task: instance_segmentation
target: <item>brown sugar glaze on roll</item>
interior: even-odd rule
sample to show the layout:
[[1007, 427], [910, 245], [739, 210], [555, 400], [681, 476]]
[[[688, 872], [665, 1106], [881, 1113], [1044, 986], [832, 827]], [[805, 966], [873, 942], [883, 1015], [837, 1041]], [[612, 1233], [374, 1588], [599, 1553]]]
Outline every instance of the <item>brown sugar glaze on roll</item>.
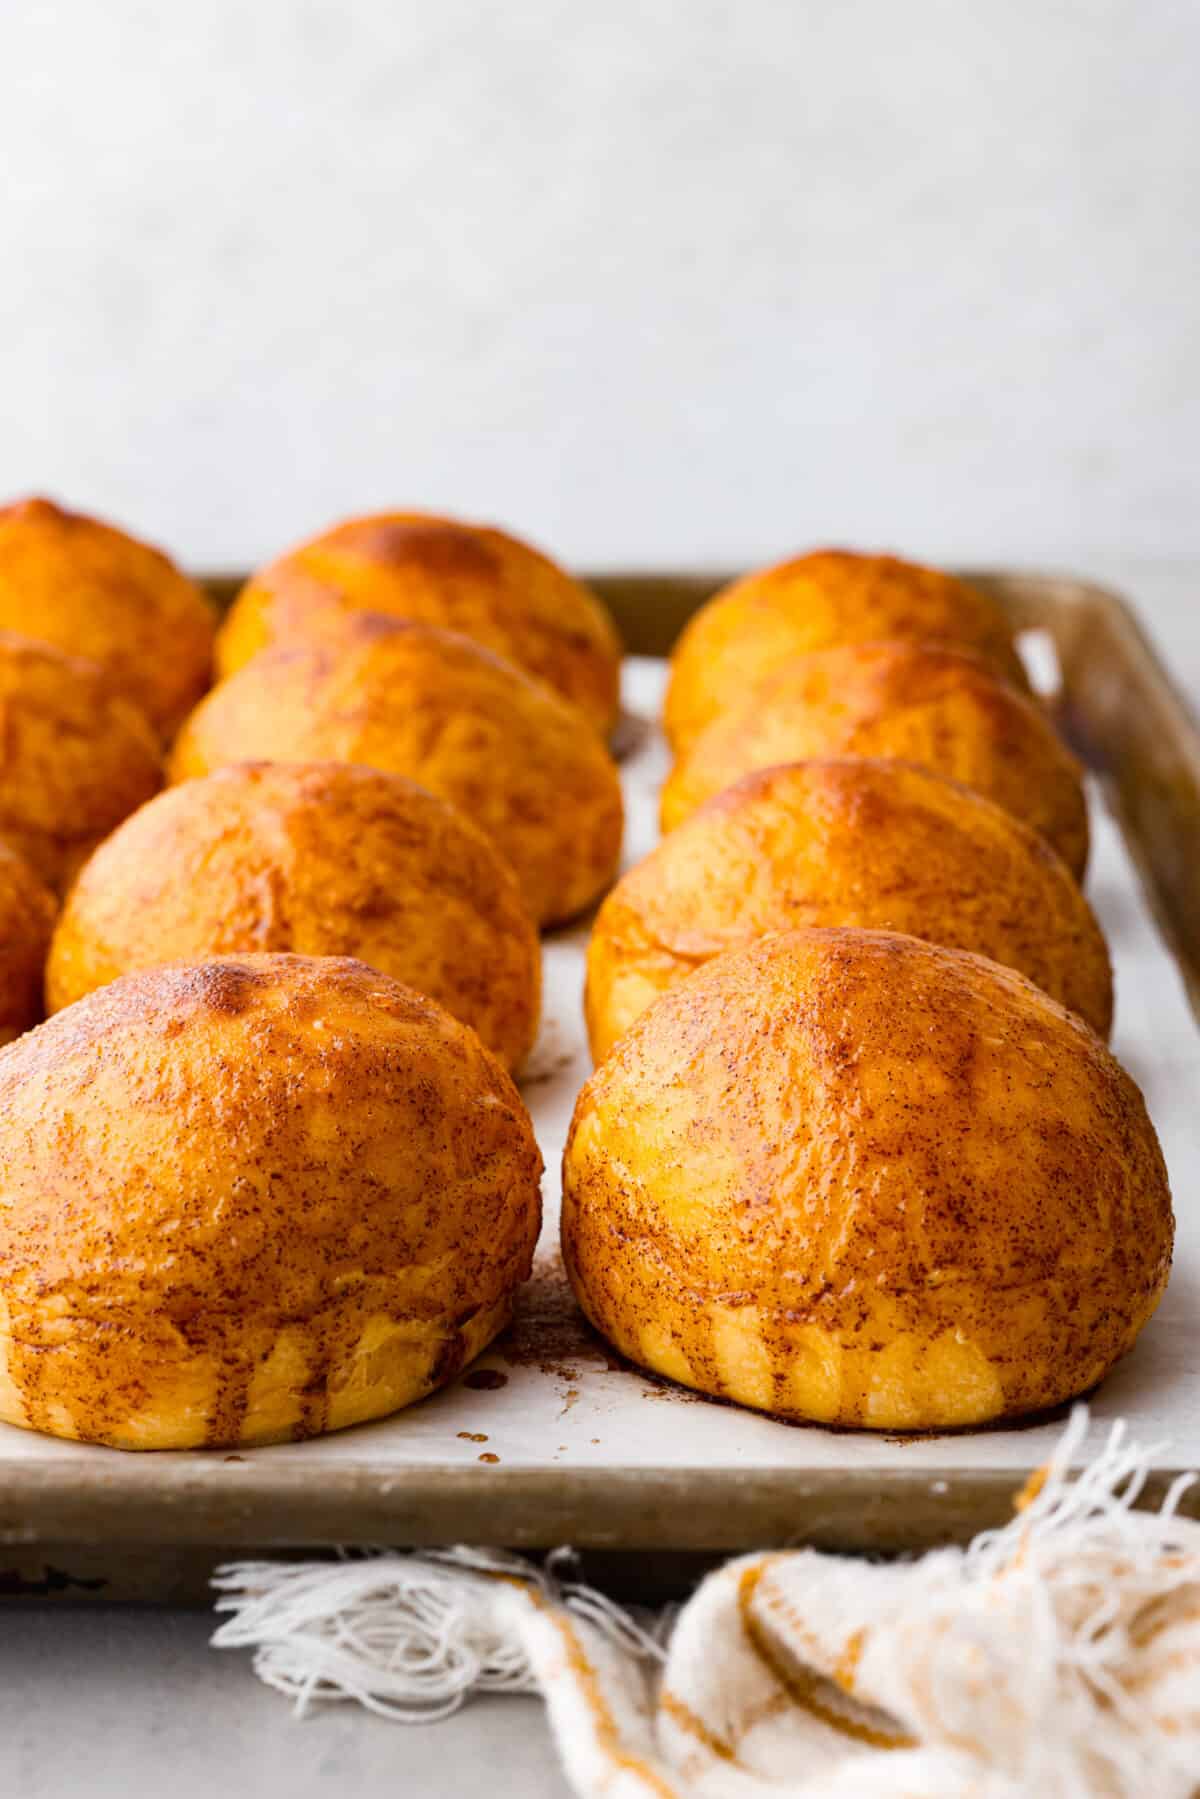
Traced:
[[429, 1000], [350, 959], [266, 955], [147, 969], [92, 993], [0, 1053], [0, 1417], [41, 1432], [127, 1448], [225, 1447], [290, 1440], [380, 1417], [423, 1397], [455, 1374], [508, 1323], [515, 1290], [528, 1274], [540, 1219], [540, 1160], [527, 1111], [508, 1076], [474, 1033]]
[[1165, 1165], [1140, 1092], [1094, 1032], [1018, 974], [979, 957], [888, 932], [809, 929], [780, 934], [716, 958], [645, 1010], [580, 1093], [564, 1158], [562, 1245], [569, 1276], [588, 1318], [624, 1355], [691, 1388], [796, 1419], [876, 1429], [944, 1429], [1018, 1417], [1085, 1393], [1129, 1350], [1158, 1303], [1167, 1281], [1174, 1228]]

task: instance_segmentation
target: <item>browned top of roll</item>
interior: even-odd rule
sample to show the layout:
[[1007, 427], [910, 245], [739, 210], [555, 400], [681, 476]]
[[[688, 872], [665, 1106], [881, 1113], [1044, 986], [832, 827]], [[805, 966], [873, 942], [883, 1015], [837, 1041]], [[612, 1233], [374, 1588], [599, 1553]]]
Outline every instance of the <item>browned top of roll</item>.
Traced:
[[94, 661], [106, 670], [118, 688], [137, 703], [161, 737], [166, 738], [205, 689], [210, 677], [215, 619], [204, 594], [167, 556], [138, 539], [86, 515], [69, 512], [44, 499], [30, 499], [0, 509], [0, 628], [20, 632]]
[[177, 781], [233, 761], [338, 760], [363, 763], [407, 776], [452, 802], [489, 835], [514, 869], [531, 912], [542, 924], [569, 917], [593, 899], [610, 881], [619, 851], [623, 810], [617, 771], [602, 742], [576, 709], [542, 682], [462, 636], [422, 624], [363, 613], [343, 621], [337, 641], [258, 656], [214, 691], [188, 720], [175, 745], [171, 767]]
[[988, 595], [947, 573], [891, 557], [824, 549], [751, 573], [722, 590], [690, 621], [675, 648], [666, 705], [666, 732], [677, 749], [682, 749], [728, 707], [740, 704], [786, 658], [842, 645], [878, 639], [941, 641], [975, 652], [1016, 685], [1024, 686], [1025, 677], [1004, 612]]
[[339, 613], [364, 609], [453, 629], [513, 660], [573, 701], [602, 732], [612, 727], [618, 703], [620, 644], [608, 611], [587, 587], [529, 544], [494, 528], [416, 512], [391, 512], [349, 519], [277, 558], [256, 574], [240, 594], [220, 634], [218, 656], [221, 672], [229, 675], [264, 648], [322, 636]]

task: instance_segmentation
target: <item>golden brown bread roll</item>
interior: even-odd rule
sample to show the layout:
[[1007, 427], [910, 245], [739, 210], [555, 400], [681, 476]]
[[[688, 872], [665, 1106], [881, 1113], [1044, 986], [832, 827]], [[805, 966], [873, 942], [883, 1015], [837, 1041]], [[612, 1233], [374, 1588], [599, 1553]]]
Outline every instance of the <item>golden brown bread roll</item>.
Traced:
[[43, 499], [32, 499], [0, 509], [0, 629], [13, 630], [94, 662], [106, 670], [116, 688], [134, 701], [162, 738], [168, 737], [209, 684], [215, 620], [203, 592], [164, 555], [137, 539], [87, 516], [70, 513]]
[[527, 1277], [539, 1223], [540, 1158], [526, 1111], [508, 1076], [472, 1032], [431, 1001], [352, 960], [265, 956], [152, 968], [96, 991], [0, 1053], [0, 1418], [44, 1433], [126, 1448], [227, 1447], [300, 1438], [380, 1417], [425, 1395], [455, 1375], [507, 1323], [516, 1286]]
[[590, 1320], [628, 1357], [691, 1387], [796, 1419], [887, 1429], [964, 1427], [1040, 1410], [1088, 1390], [1128, 1351], [1159, 1301], [1170, 1269], [1173, 1223], [1165, 1166], [1139, 1091], [1091, 1029], [1016, 973], [974, 955], [883, 932], [803, 930], [767, 938], [710, 962], [647, 1009], [580, 1093], [564, 1160], [563, 1249], [574, 1290]]
[[260, 655], [212, 692], [186, 723], [174, 747], [171, 768], [177, 782], [239, 760], [295, 761], [329, 759], [363, 763], [407, 776], [453, 803], [489, 835], [514, 869], [531, 913], [542, 925], [563, 920], [582, 910], [610, 881], [619, 855], [623, 807], [616, 768], [596, 733], [585, 727], [580, 712], [543, 683], [461, 636], [424, 625], [363, 614], [344, 621], [336, 647], [329, 643]]
[[60, 894], [99, 840], [158, 789], [163, 778], [159, 743], [142, 713], [115, 690], [106, 674], [94, 664], [8, 632], [0, 631], [0, 718], [3, 724], [4, 754], [0, 764], [0, 838], [17, 851], [48, 886]]
[[20, 855], [0, 841], [0, 1045], [7, 1044], [37, 1023], [43, 1014], [42, 1001], [43, 970], [56, 914], [56, 900]]
[[70, 892], [56, 930], [47, 970], [47, 1007], [53, 1012], [124, 974], [163, 962], [267, 951], [354, 957], [431, 997], [472, 1028], [511, 1070], [520, 1064], [534, 1041], [540, 1005], [540, 944], [514, 876], [488, 838], [447, 803], [398, 775], [347, 763], [236, 764], [162, 793], [133, 815], [92, 855]]
[[812, 758], [857, 756], [908, 761], [973, 788], [1043, 834], [1078, 878], [1086, 866], [1089, 836], [1080, 767], [1036, 704], [993, 676], [976, 658], [930, 644], [870, 643], [817, 652], [785, 664], [744, 703], [716, 720], [681, 756], [663, 788], [661, 806], [662, 829], [671, 830], [700, 805], [753, 769]]
[[1112, 1015], [1112, 978], [1106, 943], [1093, 914], [1066, 866], [1041, 836], [977, 793], [907, 764], [851, 758], [793, 764], [752, 772], [708, 802], [617, 883], [601, 906], [589, 943], [585, 1007], [593, 1056], [600, 1061], [652, 1000], [713, 957], [765, 935], [802, 926], [847, 926], [905, 932], [945, 946], [970, 950], [1017, 969], [1107, 1037]]
[[989, 596], [948, 574], [893, 558], [826, 549], [751, 573], [723, 589], [692, 618], [674, 648], [664, 725], [675, 750], [682, 750], [729, 707], [740, 707], [781, 662], [813, 651], [874, 640], [940, 641], [975, 652], [1020, 688], [1027, 681], [1004, 612]]
[[455, 630], [516, 663], [577, 704], [602, 732], [615, 721], [619, 696], [620, 643], [608, 611], [589, 589], [531, 546], [499, 530], [419, 513], [397, 512], [350, 519], [280, 557], [253, 576], [236, 601], [218, 637], [218, 666], [223, 676], [233, 673], [264, 648], [321, 639], [344, 611], [368, 610]]

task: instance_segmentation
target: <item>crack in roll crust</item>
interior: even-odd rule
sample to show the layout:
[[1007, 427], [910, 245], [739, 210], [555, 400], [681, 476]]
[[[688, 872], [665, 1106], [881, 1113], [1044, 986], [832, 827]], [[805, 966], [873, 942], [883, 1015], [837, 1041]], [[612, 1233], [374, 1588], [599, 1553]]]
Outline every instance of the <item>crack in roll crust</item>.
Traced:
[[1106, 944], [1094, 915], [1064, 863], [1040, 835], [979, 794], [906, 763], [852, 759], [800, 762], [750, 773], [689, 817], [621, 879], [602, 904], [590, 938], [585, 1003], [593, 1055], [599, 1062], [653, 999], [713, 957], [772, 932], [803, 926], [846, 926], [897, 931], [978, 953], [1017, 969], [1107, 1037], [1112, 1015], [1112, 978]]
[[783, 661], [819, 650], [873, 640], [938, 641], [976, 653], [1006, 679], [1024, 689], [1026, 678], [1005, 613], [988, 595], [951, 575], [894, 558], [826, 549], [747, 574], [718, 593], [688, 623], [673, 652], [664, 724], [673, 747], [680, 752], [728, 708], [743, 705]]
[[1019, 975], [979, 957], [891, 933], [809, 929], [778, 935], [716, 959], [651, 1005], [581, 1092], [564, 1158], [563, 1252], [576, 1294], [589, 1318], [628, 1357], [694, 1388], [797, 1419], [884, 1429], [957, 1427], [1022, 1415], [1086, 1392], [1128, 1351], [1160, 1299], [1169, 1272], [1173, 1225], [1165, 1166], [1139, 1090], [1090, 1029]]
[[540, 944], [515, 877], [488, 838], [450, 805], [403, 777], [348, 763], [236, 764], [162, 793], [121, 825], [86, 864], [68, 897], [55, 932], [46, 977], [48, 1007], [53, 1012], [126, 973], [161, 962], [260, 952], [352, 956], [428, 995], [473, 1028], [510, 1069], [518, 1067], [534, 1041], [540, 1006]]
[[44, 499], [32, 499], [0, 509], [0, 628], [20, 632], [102, 666], [114, 687], [135, 702], [162, 739], [167, 738], [209, 685], [215, 621], [204, 593], [162, 553], [123, 532], [84, 515], [71, 513]]
[[94, 664], [10, 632], [0, 631], [0, 835], [51, 889], [60, 894], [101, 839], [161, 787], [163, 773], [159, 743], [143, 715], [113, 687], [106, 673]]
[[263, 649], [333, 636], [345, 613], [366, 610], [455, 630], [514, 662], [578, 705], [600, 731], [609, 731], [617, 716], [621, 646], [607, 609], [587, 587], [532, 547], [498, 529], [417, 513], [389, 513], [351, 519], [284, 554], [256, 574], [238, 596], [218, 637], [219, 673], [229, 676]]
[[215, 689], [186, 723], [173, 749], [171, 775], [180, 782], [230, 762], [335, 760], [362, 763], [407, 776], [453, 803], [491, 838], [517, 875], [528, 909], [541, 925], [562, 921], [581, 911], [610, 883], [619, 856], [623, 819], [620, 779], [606, 748], [575, 707], [514, 665], [454, 633], [367, 613], [345, 619], [336, 648], [328, 644], [264, 653]]
[[977, 658], [934, 644], [874, 642], [815, 652], [786, 663], [748, 699], [712, 723], [679, 758], [662, 791], [662, 828], [667, 832], [707, 800], [753, 769], [812, 758], [853, 756], [907, 761], [978, 791], [1045, 836], [1078, 879], [1087, 865], [1088, 829], [1081, 768], [1036, 704], [991, 673]]
[[433, 1391], [476, 1355], [508, 1320], [515, 1289], [528, 1275], [540, 1220], [540, 1159], [528, 1115], [509, 1077], [473, 1032], [417, 993], [351, 960], [264, 955], [199, 964], [175, 964], [126, 977], [61, 1012], [0, 1055], [0, 1418], [51, 1434], [130, 1448], [221, 1446], [290, 1440], [380, 1417]]

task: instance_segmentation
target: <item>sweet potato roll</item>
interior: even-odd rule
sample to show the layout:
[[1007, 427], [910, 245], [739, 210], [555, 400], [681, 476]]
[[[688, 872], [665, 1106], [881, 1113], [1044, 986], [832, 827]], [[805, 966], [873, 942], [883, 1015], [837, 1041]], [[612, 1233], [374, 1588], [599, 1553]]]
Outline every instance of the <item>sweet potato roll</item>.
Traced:
[[773, 932], [811, 925], [895, 930], [982, 954], [1020, 971], [1107, 1036], [1112, 1016], [1112, 973], [1103, 933], [1071, 873], [1045, 839], [983, 796], [909, 764], [863, 759], [800, 762], [750, 773], [689, 817], [615, 886], [600, 908], [589, 943], [585, 1008], [593, 1054], [599, 1062], [651, 1001], [713, 957]]
[[1137, 1087], [1089, 1027], [1014, 971], [980, 957], [894, 933], [803, 928], [721, 955], [653, 1002], [581, 1091], [565, 1153], [562, 1241], [569, 1276], [586, 1315], [629, 1358], [690, 1387], [795, 1419], [887, 1430], [972, 1426], [1038, 1411], [1088, 1391], [1132, 1346], [1166, 1288], [1174, 1231], [1164, 1158]]
[[0, 841], [0, 1045], [6, 1044], [36, 1024], [43, 1015], [43, 972], [57, 909], [54, 897], [21, 856]]
[[1044, 835], [1078, 878], [1087, 864], [1088, 828], [1081, 769], [1038, 705], [995, 676], [978, 658], [935, 645], [880, 641], [812, 653], [785, 664], [741, 705], [723, 714], [682, 753], [663, 790], [661, 812], [663, 830], [670, 830], [702, 803], [753, 769], [810, 758], [859, 756], [907, 761], [955, 780], [983, 794]]
[[824, 549], [751, 573], [723, 589], [686, 625], [673, 654], [665, 717], [667, 735], [677, 750], [683, 749], [711, 722], [731, 707], [740, 706], [782, 662], [808, 652], [873, 640], [941, 641], [975, 652], [1016, 685], [1024, 686], [1026, 679], [1005, 613], [988, 595], [949, 574], [891, 557]]
[[262, 952], [352, 956], [430, 996], [474, 1028], [511, 1071], [521, 1064], [536, 1034], [540, 1002], [540, 944], [514, 875], [489, 839], [448, 803], [398, 775], [360, 766], [330, 763], [232, 765], [162, 793], [127, 820], [92, 856], [77, 879], [58, 922], [47, 970], [47, 1004], [54, 1011], [126, 973], [163, 962]]
[[414, 512], [394, 512], [349, 519], [277, 558], [257, 573], [240, 593], [221, 631], [217, 653], [221, 674], [233, 673], [263, 648], [323, 638], [346, 612], [367, 610], [456, 630], [520, 665], [575, 703], [602, 732], [615, 721], [619, 696], [620, 642], [605, 606], [587, 587], [533, 547], [495, 528]]
[[488, 834], [514, 870], [529, 910], [541, 925], [566, 920], [589, 904], [610, 882], [619, 856], [623, 814], [619, 780], [612, 758], [578, 709], [536, 678], [462, 636], [435, 627], [363, 613], [343, 621], [337, 641], [259, 655], [210, 694], [188, 721], [175, 744], [171, 765], [174, 780], [184, 780], [232, 761], [336, 760], [365, 764], [407, 776], [454, 804]]
[[0, 759], [0, 839], [14, 848], [49, 887], [60, 894], [100, 840], [162, 785], [161, 744], [143, 714], [113, 686], [110, 676], [97, 665], [10, 632], [0, 631], [0, 716], [3, 720], [3, 755]]
[[204, 594], [167, 556], [136, 538], [86, 515], [69, 512], [44, 499], [31, 499], [0, 509], [0, 628], [19, 632], [100, 664], [116, 687], [137, 704], [162, 739], [167, 738], [209, 685], [216, 620]]
[[350, 959], [266, 955], [154, 967], [95, 991], [0, 1053], [0, 1418], [38, 1431], [128, 1449], [231, 1447], [296, 1439], [378, 1418], [423, 1397], [453, 1377], [508, 1321], [516, 1288], [527, 1277], [539, 1225], [540, 1159], [528, 1115], [508, 1075], [471, 1029], [416, 992]]

